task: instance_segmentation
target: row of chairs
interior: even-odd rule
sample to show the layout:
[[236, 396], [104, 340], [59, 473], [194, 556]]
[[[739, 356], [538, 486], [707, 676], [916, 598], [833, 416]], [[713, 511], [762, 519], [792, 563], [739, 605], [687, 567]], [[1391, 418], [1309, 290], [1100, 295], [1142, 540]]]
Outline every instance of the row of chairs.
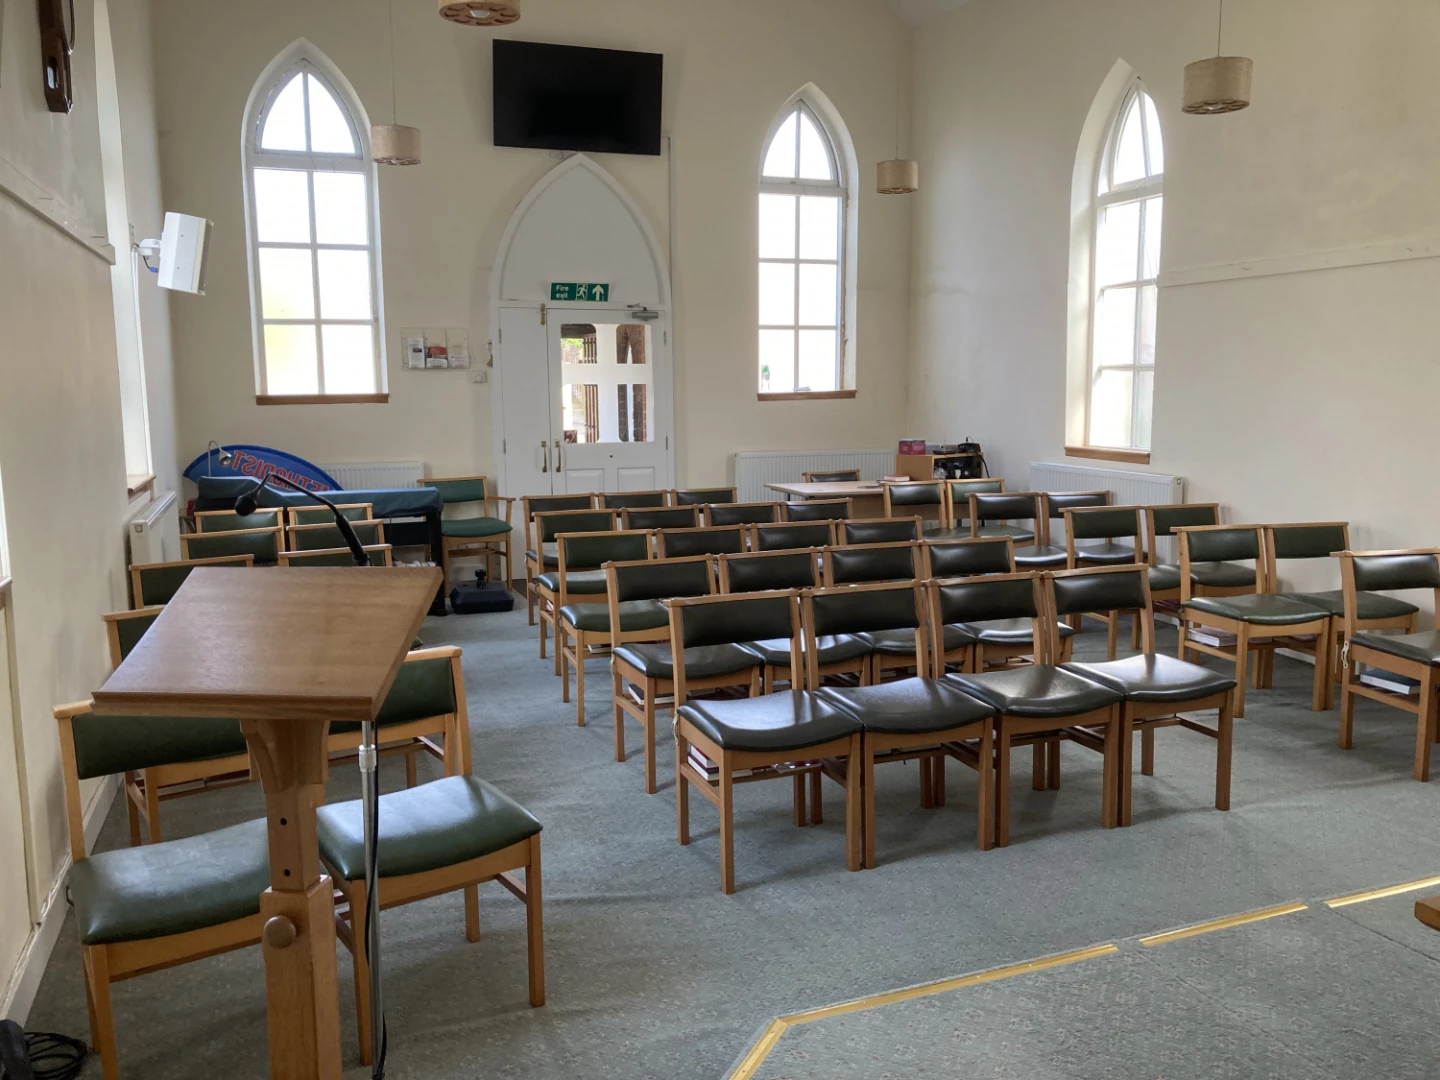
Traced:
[[[136, 609], [166, 604], [171, 600], [193, 570], [201, 566], [242, 568], [264, 565], [251, 550], [244, 553], [146, 564], [133, 564], [130, 568], [131, 604]], [[277, 551], [275, 565], [283, 567], [354, 566], [353, 556], [347, 547], [299, 551]], [[392, 547], [386, 543], [364, 546], [371, 566], [388, 567], [393, 565]]]
[[[313, 565], [330, 565], [336, 551], [344, 551], [346, 542], [327, 507], [291, 507], [259, 510], [249, 515], [242, 515], [232, 510], [196, 513], [196, 532], [184, 534], [180, 537], [182, 560], [189, 561], [250, 555], [255, 565], [295, 564], [295, 559], [285, 559], [286, 554], [304, 553]], [[372, 565], [391, 565], [392, 556], [385, 539], [384, 523], [372, 519], [373, 507], [369, 504], [350, 504], [337, 507], [350, 522], [360, 542], [370, 550]]]

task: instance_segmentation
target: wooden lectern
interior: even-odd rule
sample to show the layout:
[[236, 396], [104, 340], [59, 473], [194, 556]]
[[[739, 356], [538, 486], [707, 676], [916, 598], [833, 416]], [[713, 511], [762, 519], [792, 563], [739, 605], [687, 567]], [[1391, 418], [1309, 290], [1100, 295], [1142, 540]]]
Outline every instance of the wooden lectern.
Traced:
[[338, 1080], [341, 1074], [332, 881], [320, 872], [315, 810], [323, 801], [327, 767], [326, 738], [331, 720], [366, 721], [375, 718], [441, 583], [439, 568], [291, 568], [242, 571], [200, 568], [194, 571], [148, 632], [94, 698], [96, 714], [237, 718], [261, 778], [268, 819], [271, 886], [261, 897], [272, 1078], [279, 1080]]

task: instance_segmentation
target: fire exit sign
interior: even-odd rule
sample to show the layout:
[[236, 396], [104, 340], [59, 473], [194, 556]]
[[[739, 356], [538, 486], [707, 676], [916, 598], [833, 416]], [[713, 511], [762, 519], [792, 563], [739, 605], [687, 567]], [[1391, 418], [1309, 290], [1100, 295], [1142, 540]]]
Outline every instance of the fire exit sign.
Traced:
[[550, 298], [552, 302], [581, 302], [604, 303], [609, 301], [610, 287], [609, 283], [566, 283], [554, 282], [551, 286]]

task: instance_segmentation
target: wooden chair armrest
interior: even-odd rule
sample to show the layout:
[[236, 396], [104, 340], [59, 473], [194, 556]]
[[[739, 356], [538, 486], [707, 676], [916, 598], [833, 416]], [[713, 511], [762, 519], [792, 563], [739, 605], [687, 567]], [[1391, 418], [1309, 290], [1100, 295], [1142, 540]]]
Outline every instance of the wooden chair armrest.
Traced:
[[53, 711], [57, 720], [64, 720], [69, 719], [92, 712], [94, 705], [93, 700], [84, 701], [55, 707]]
[[442, 646], [415, 650], [411, 650], [407, 655], [405, 663], [436, 659], [452, 659], [463, 655], [461, 648], [456, 646]]

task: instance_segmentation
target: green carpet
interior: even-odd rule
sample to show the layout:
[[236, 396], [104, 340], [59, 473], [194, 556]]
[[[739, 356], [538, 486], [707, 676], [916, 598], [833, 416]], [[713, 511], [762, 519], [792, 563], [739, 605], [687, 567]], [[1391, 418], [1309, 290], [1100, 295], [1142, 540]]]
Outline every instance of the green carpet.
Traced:
[[[1440, 837], [1417, 823], [1432, 821], [1440, 789], [1410, 780], [1414, 722], [1407, 714], [1362, 702], [1355, 751], [1335, 748], [1337, 716], [1308, 710], [1310, 668], [1281, 658], [1275, 691], [1252, 692], [1248, 718], [1236, 722], [1232, 811], [1212, 808], [1214, 742], [1177, 729], [1158, 733], [1157, 776], [1136, 778], [1132, 829], [1099, 828], [1100, 757], [1078, 746], [1065, 746], [1062, 791], [1030, 791], [1027, 754], [1017, 763], [1011, 847], [982, 854], [974, 848], [974, 774], [952, 765], [947, 808], [922, 811], [912, 764], [882, 766], [878, 776], [878, 870], [845, 872], [840, 789], [826, 783], [826, 825], [796, 830], [787, 782], [744, 785], [736, 796], [736, 896], [720, 895], [716, 816], [707, 801], [692, 795], [692, 845], [676, 845], [674, 794], [662, 740], [660, 794], [645, 796], [637, 726], [628, 729], [629, 761], [613, 762], [607, 666], [590, 663], [589, 727], [579, 728], [520, 613], [431, 620], [422, 632], [427, 643], [463, 645], [476, 772], [528, 806], [543, 822], [548, 1005], [533, 1011], [526, 1002], [522, 906], [495, 885], [482, 888], [482, 942], [466, 944], [458, 894], [388, 911], [383, 918], [391, 1080], [470, 1078], [719, 1080], [773, 1016], [1302, 898], [1335, 896], [1440, 872]], [[266, 1076], [264, 992], [258, 948], [119, 983], [114, 989], [122, 1074], [151, 1079]], [[64, 930], [28, 1022], [31, 1028], [82, 1034], [88, 1027], [73, 924]], [[259, 787], [247, 786], [166, 803], [167, 831], [176, 837], [262, 814]], [[1402, 984], [1394, 994], [1372, 982], [1373, 1022], [1403, 1038], [1420, 1007]], [[340, 950], [342, 1038], [348, 1076], [358, 1076], [349, 957]], [[1034, 1047], [1012, 1069], [975, 1074], [1030, 1078], [1069, 1072], [1026, 1071], [1044, 1056]], [[331, 799], [355, 797], [359, 774], [349, 766], [332, 772]], [[124, 844], [123, 808], [117, 804], [101, 838], [104, 848]], [[1166, 1029], [1141, 1007], [1132, 1008], [1134, 1027], [1158, 1040]], [[1105, 637], [1092, 631], [1079, 640], [1078, 656], [1097, 659]], [[1015, 1027], [1012, 1042], [1046, 1038], [1034, 1016]], [[386, 762], [381, 777], [387, 790], [404, 782], [398, 762]], [[1204, 1025], [1183, 1025], [1176, 1039], [1203, 1040]], [[1126, 1076], [1171, 1075], [1133, 1062]], [[891, 1030], [877, 1052], [912, 1041]], [[422, 760], [422, 778], [440, 775], [438, 762]]]

